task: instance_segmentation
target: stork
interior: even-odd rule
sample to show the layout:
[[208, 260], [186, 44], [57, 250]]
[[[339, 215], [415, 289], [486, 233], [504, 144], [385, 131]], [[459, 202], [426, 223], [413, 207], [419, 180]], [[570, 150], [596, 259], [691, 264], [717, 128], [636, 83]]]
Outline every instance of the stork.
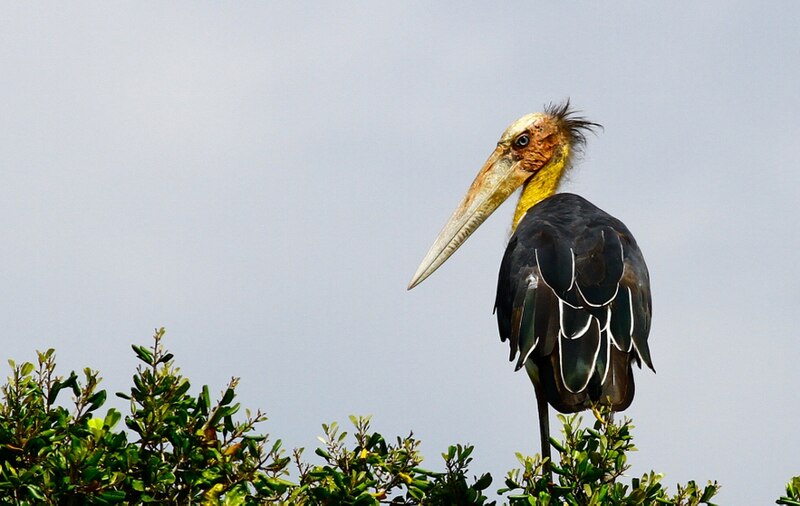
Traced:
[[537, 401], [542, 457], [549, 467], [550, 454], [548, 404], [562, 413], [573, 413], [599, 405], [610, 406], [612, 412], [625, 410], [635, 397], [632, 364], [653, 366], [647, 341], [651, 322], [651, 300], [648, 270], [635, 238], [623, 223], [580, 196], [569, 193], [556, 193], [562, 180], [586, 142], [586, 134], [600, 127], [572, 111], [568, 101], [546, 107], [544, 112], [528, 114], [515, 121], [507, 128], [466, 194], [434, 242], [409, 284], [409, 290], [425, 280], [453, 254], [492, 212], [516, 190], [522, 188], [511, 227], [512, 233], [500, 267], [495, 306], [500, 338], [510, 344], [510, 360], [515, 362], [515, 370], [525, 368], [534, 386]]

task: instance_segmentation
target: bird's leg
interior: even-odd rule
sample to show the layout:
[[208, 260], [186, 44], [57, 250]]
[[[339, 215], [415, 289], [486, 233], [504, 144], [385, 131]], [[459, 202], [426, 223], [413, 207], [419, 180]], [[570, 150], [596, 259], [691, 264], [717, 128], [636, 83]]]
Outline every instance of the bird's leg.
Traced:
[[549, 411], [548, 404], [541, 386], [537, 383], [534, 385], [536, 394], [539, 422], [541, 449], [541, 453], [544, 463], [543, 469], [548, 482], [552, 482], [551, 463], [551, 453], [549, 437]]

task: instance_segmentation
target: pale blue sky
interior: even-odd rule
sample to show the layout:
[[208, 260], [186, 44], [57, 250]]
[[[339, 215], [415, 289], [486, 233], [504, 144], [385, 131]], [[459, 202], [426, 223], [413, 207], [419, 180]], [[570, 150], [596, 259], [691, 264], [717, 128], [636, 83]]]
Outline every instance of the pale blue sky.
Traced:
[[5, 357], [33, 360], [34, 350], [56, 347], [62, 373], [88, 366], [100, 370], [110, 393], [127, 388], [135, 365], [130, 343], [148, 343], [153, 327], [168, 327], [167, 343], [197, 391], [203, 383], [220, 392], [231, 375], [241, 376], [241, 402], [272, 417], [262, 429], [284, 439], [286, 446], [314, 447], [321, 422], [346, 421], [348, 414], [374, 414], [374, 427], [388, 436], [415, 431], [433, 468], [450, 442], [476, 444], [474, 472], [492, 471], [498, 489], [517, 452], [539, 451], [533, 391], [525, 374], [513, 372], [492, 315], [496, 277], [510, 225], [512, 206], [502, 207], [443, 268], [411, 293], [404, 288], [420, 260], [506, 126], [517, 117], [565, 97], [606, 130], [589, 138], [585, 156], [565, 186], [622, 219], [634, 232], [651, 268], [654, 307], [651, 349], [658, 374], [637, 370], [637, 396], [628, 413], [637, 424], [632, 476], [653, 469], [667, 474], [666, 483], [719, 479], [721, 504], [769, 504], [779, 496], [787, 479], [800, 471], [797, 307], [800, 292], [798, 217], [800, 172], [800, 2], [775, 2], [509, 2], [488, 7], [462, 2], [235, 3], [4, 3], [0, 17], [0, 301]]

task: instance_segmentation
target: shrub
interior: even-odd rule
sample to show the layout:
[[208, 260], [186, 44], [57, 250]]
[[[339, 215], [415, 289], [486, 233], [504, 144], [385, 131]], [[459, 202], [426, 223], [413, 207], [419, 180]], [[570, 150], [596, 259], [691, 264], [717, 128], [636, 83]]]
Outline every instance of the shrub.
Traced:
[[[582, 427], [580, 416], [561, 416], [564, 440], [550, 439], [560, 458], [551, 480], [540, 457], [518, 454], [520, 467], [509, 472], [501, 489], [487, 497], [494, 478], [488, 473], [471, 475], [472, 445], [452, 445], [443, 453], [444, 471], [425, 470], [418, 441], [413, 434], [388, 440], [370, 428], [370, 417], [351, 417], [352, 437], [335, 423], [323, 425], [322, 446], [316, 449], [314, 462], [304, 461], [302, 448], [286, 454], [279, 439], [274, 441], [256, 430], [267, 419], [262, 411], [242, 410], [235, 401], [238, 378], [233, 378], [217, 400], [212, 401], [208, 386], [191, 395], [191, 386], [162, 345], [164, 329], [158, 329], [150, 347], [133, 345], [139, 363], [129, 392], [116, 394], [130, 403], [126, 416], [114, 409], [97, 414], [107, 399], [97, 371], [85, 369], [81, 375], [56, 376], [55, 351], [38, 352], [36, 362], [10, 363], [12, 373], [0, 390], [0, 505], [163, 504], [249, 505], [266, 504], [361, 505], [494, 505], [503, 500], [510, 505], [626, 505], [663, 504], [686, 505], [710, 504], [719, 487], [716, 482], [701, 486], [692, 481], [670, 496], [662, 484], [663, 476], [654, 472], [626, 481], [627, 452], [634, 450], [631, 420], [613, 423], [608, 412], [596, 411], [593, 427]], [[800, 506], [800, 476], [792, 480], [778, 503]], [[72, 394], [71, 402], [63, 402], [64, 391]]]

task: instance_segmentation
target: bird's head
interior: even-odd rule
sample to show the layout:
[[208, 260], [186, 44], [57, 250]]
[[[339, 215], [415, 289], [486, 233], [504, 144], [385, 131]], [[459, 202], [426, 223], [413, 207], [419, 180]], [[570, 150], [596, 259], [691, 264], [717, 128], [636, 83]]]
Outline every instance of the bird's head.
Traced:
[[517, 189], [525, 185], [513, 224], [514, 229], [528, 209], [556, 191], [560, 179], [568, 167], [573, 153], [585, 144], [585, 133], [601, 126], [576, 115], [569, 107], [569, 100], [562, 104], [548, 106], [544, 112], [527, 114], [512, 123], [502, 135], [495, 149], [479, 172], [462, 201], [440, 233], [409, 284], [409, 290], [424, 280], [448, 259], [484, 221], [493, 212]]

